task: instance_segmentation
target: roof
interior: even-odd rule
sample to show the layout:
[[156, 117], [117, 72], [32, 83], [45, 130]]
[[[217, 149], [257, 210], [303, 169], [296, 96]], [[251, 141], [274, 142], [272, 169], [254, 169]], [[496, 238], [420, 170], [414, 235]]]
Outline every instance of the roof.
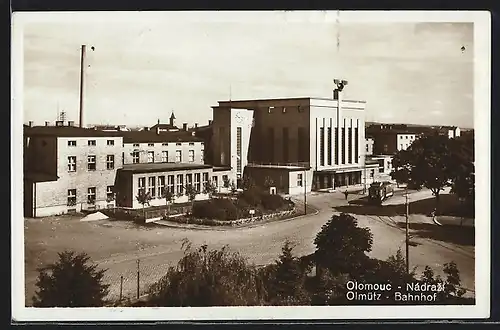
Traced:
[[[279, 101], [290, 100], [321, 100], [336, 101], [336, 100], [332, 98], [322, 97], [316, 97], [306, 96], [304, 97], [286, 97], [280, 98], [258, 99], [236, 100], [234, 100], [218, 101], [219, 104], [236, 103], [257, 102]], [[360, 100], [348, 100], [344, 99], [343, 102], [352, 103], [366, 103], [366, 101]]]
[[121, 136], [122, 132], [114, 132], [97, 130], [93, 129], [76, 127], [70, 126], [36, 126], [32, 127], [24, 127], [24, 134], [28, 136], [41, 136], [64, 137], [117, 137]]
[[166, 124], [158, 123], [160, 124], [156, 124], [149, 129], [154, 130], [158, 129], [157, 128], [165, 130], [173, 130], [173, 129], [177, 130], [179, 129], [178, 127], [174, 125]]
[[221, 171], [230, 171], [231, 169], [231, 167], [229, 166], [214, 166], [213, 169], [214, 172]]
[[126, 164], [122, 166], [124, 167], [118, 171], [121, 171], [135, 173], [163, 172], [173, 171], [180, 170], [184, 170], [207, 169], [212, 168], [212, 166], [207, 164], [202, 164], [180, 163], [140, 163], [138, 164]]
[[182, 131], [172, 132], [163, 132], [157, 133], [155, 129], [154, 131], [136, 131], [122, 132], [123, 138], [124, 143], [135, 143], [174, 142], [201, 142], [204, 140], [196, 136], [193, 136], [191, 132]]

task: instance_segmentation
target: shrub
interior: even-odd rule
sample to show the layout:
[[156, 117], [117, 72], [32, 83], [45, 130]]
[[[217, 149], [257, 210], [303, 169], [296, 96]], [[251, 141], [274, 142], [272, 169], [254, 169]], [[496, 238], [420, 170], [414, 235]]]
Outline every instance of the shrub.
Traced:
[[97, 270], [97, 265], [93, 264], [89, 264], [90, 259], [85, 253], [77, 254], [72, 251], [66, 251], [59, 254], [59, 261], [44, 268], [39, 269], [40, 273], [36, 284], [38, 290], [33, 298], [34, 307], [99, 307], [104, 305], [104, 299], [108, 293], [108, 285], [101, 283], [106, 270]]
[[238, 210], [234, 204], [230, 200], [226, 199], [213, 199], [211, 200], [195, 202], [192, 213], [194, 217], [204, 219], [231, 220], [238, 219]]
[[261, 202], [263, 207], [267, 210], [277, 210], [281, 208], [285, 205], [285, 202], [283, 198], [279, 195], [274, 195], [267, 193], [263, 193], [261, 196]]
[[219, 249], [209, 250], [206, 244], [197, 249], [192, 249], [190, 243], [185, 241], [183, 245], [184, 255], [175, 267], [170, 267], [166, 274], [148, 290], [151, 297], [149, 304], [153, 306], [176, 306], [180, 307], [189, 306], [197, 307], [210, 306], [239, 306], [260, 305], [264, 304], [264, 289], [256, 268], [248, 263], [240, 254], [231, 252], [225, 247]]
[[261, 195], [260, 191], [256, 188], [251, 188], [247, 190], [246, 190], [240, 195], [239, 200], [240, 201], [246, 202], [248, 205], [256, 207], [260, 205], [261, 203]]

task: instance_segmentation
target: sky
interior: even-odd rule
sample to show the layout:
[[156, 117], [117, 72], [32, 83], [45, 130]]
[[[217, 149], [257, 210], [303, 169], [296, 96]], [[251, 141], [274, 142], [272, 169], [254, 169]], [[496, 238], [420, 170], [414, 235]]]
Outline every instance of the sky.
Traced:
[[157, 15], [149, 18], [146, 13], [129, 18], [92, 19], [90, 15], [61, 20], [55, 16], [23, 24], [23, 92], [24, 122], [31, 120], [40, 125], [45, 121], [55, 121], [58, 111], [65, 110], [68, 120], [78, 121], [80, 69], [80, 46], [87, 44], [86, 90], [84, 104], [86, 124], [118, 124], [152, 126], [159, 120], [166, 123], [173, 110], [179, 126], [184, 122], [206, 124], [212, 116], [211, 107], [224, 100], [294, 97], [332, 97], [333, 78], [347, 79], [349, 83], [345, 90], [345, 98], [366, 101], [366, 120], [391, 123], [473, 126], [474, 48], [472, 23], [427, 23], [361, 22], [342, 21], [342, 14], [335, 19], [322, 19], [320, 15], [291, 20], [284, 12], [267, 13], [266, 20], [259, 13], [249, 14], [239, 21], [237, 13], [214, 20], [208, 14], [189, 18]]

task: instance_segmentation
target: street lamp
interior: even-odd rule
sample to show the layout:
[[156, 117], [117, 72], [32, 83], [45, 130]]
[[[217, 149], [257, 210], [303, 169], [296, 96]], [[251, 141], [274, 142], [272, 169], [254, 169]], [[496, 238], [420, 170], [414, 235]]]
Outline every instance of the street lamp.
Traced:
[[305, 169], [304, 172], [304, 204], [304, 213], [306, 216], [307, 212], [307, 202], [306, 198], [307, 194], [307, 183], [306, 179], [307, 175], [307, 171]]
[[406, 272], [409, 273], [409, 224], [409, 212], [408, 193], [408, 189], [406, 185], [405, 190], [405, 206], [406, 210], [405, 219], [406, 228], [405, 232], [406, 240]]

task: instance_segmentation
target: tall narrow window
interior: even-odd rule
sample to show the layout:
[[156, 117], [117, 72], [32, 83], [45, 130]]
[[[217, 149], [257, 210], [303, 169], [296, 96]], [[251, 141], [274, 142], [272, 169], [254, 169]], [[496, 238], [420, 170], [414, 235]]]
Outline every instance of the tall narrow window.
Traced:
[[76, 204], [76, 189], [69, 189], [68, 191], [67, 202], [67, 206], [75, 206]]
[[352, 137], [352, 129], [350, 126], [348, 129], [348, 163], [351, 164], [352, 162], [352, 142], [353, 144]]
[[345, 129], [343, 126], [341, 129], [341, 135], [342, 155], [342, 159], [341, 157], [342, 164], [346, 164], [346, 160], [345, 145]]
[[328, 127], [327, 132], [327, 163], [328, 165], [332, 165], [332, 128], [330, 127]]
[[286, 163], [290, 162], [289, 161], [289, 131], [288, 127], [284, 127], [283, 130], [283, 138], [282, 142], [283, 156], [283, 161]]
[[302, 187], [303, 185], [303, 175], [302, 173], [298, 173], [297, 176], [297, 186]]
[[225, 127], [219, 127], [219, 133], [220, 159], [220, 164], [222, 165], [226, 165], [226, 153], [225, 155], [226, 147], [226, 138]]
[[145, 177], [142, 177], [138, 178], [138, 190], [139, 194], [141, 193], [145, 193], [146, 178]]
[[358, 128], [356, 127], [354, 131], [354, 151], [355, 155], [354, 158], [354, 162], [357, 163], [359, 162], [359, 143]]
[[182, 162], [182, 155], [181, 150], [176, 150], [175, 157], [175, 162], [178, 163]]
[[204, 190], [207, 189], [208, 183], [209, 174], [208, 172], [204, 172], [202, 176], [202, 186]]
[[184, 190], [183, 188], [184, 188], [183, 180], [184, 176], [182, 174], [178, 174], [176, 180], [176, 191], [177, 195], [182, 195]]
[[157, 193], [158, 198], [162, 198], [163, 196], [164, 191], [165, 187], [165, 176], [159, 176], [158, 179], [158, 195]]
[[305, 156], [305, 132], [303, 127], [298, 127], [298, 136], [297, 150], [298, 160], [299, 162], [303, 162], [306, 161]]
[[75, 172], [76, 170], [76, 156], [69, 156], [68, 159], [68, 172]]
[[195, 158], [194, 151], [195, 150], [189, 150], [188, 153], [188, 161], [190, 162], [194, 162], [194, 156]]
[[156, 195], [156, 177], [149, 177], [148, 180], [148, 192], [149, 194], [153, 199]]
[[267, 142], [268, 157], [267, 161], [272, 162], [274, 162], [275, 156], [275, 152], [274, 143], [275, 145], [274, 129], [273, 127], [269, 127], [268, 130], [268, 138], [266, 142]]
[[140, 158], [139, 157], [139, 153], [138, 151], [134, 151], [132, 154], [133, 165], [134, 164], [140, 163], [139, 162]]
[[319, 131], [320, 137], [319, 135], [320, 147], [320, 166], [324, 166], [325, 164], [325, 155], [324, 151], [325, 147], [324, 134], [324, 127], [321, 127]]
[[88, 146], [96, 146], [96, 140], [88, 140]]
[[96, 169], [96, 156], [94, 155], [89, 155], [88, 158], [88, 170], [91, 171], [95, 171]]
[[106, 167], [109, 171], [110, 170], [114, 169], [114, 155], [107, 155], [106, 158]]
[[236, 157], [237, 161], [236, 168], [238, 174], [241, 174], [242, 172], [242, 163], [241, 159], [242, 155], [242, 127], [237, 127], [236, 134]]
[[113, 140], [107, 140], [107, 145], [110, 146], [114, 146], [114, 142], [116, 141]]
[[148, 151], [147, 158], [148, 163], [154, 163], [154, 151]]
[[189, 174], [186, 174], [186, 187], [192, 186], [193, 182], [192, 174], [191, 173], [187, 173]]
[[201, 181], [201, 173], [195, 173], [194, 176], [194, 187], [197, 192], [201, 192], [201, 185], [200, 187]]
[[335, 128], [335, 141], [334, 162], [337, 166], [339, 163], [339, 142], [340, 144], [339, 136], [339, 132], [338, 128]]
[[90, 187], [89, 189], [88, 187], [87, 202], [89, 204], [95, 204], [96, 198], [96, 187]]
[[164, 151], [166, 150], [162, 151], [162, 162], [168, 162], [168, 151]]
[[175, 193], [174, 188], [174, 175], [168, 175], [167, 180], [167, 188], [170, 193], [173, 194]]

